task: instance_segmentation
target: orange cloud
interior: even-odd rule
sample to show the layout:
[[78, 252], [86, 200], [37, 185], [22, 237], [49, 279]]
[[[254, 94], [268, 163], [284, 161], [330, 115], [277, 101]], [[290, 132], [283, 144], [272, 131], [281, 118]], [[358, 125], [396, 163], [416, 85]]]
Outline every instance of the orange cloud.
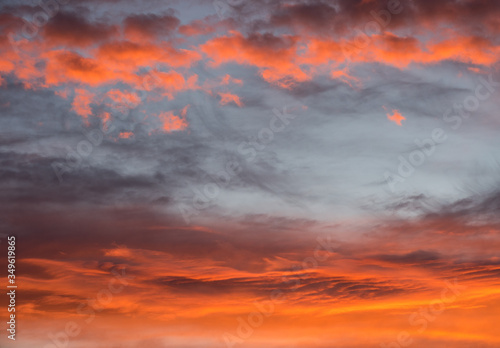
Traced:
[[153, 80], [152, 84], [154, 88], [160, 88], [163, 90], [163, 94], [169, 98], [169, 99], [173, 99], [175, 94], [181, 91], [194, 89], [198, 89], [199, 87], [197, 83], [198, 76], [195, 74], [191, 76], [186, 80], [184, 76], [178, 72], [172, 71], [167, 72], [154, 72], [153, 76]]
[[112, 100], [112, 103], [108, 104], [108, 106], [113, 107], [126, 107], [130, 109], [136, 108], [141, 102], [140, 98], [136, 93], [114, 89], [109, 91], [105, 94]]
[[[332, 341], [339, 347], [374, 347], [397, 340], [401, 331], [409, 331], [416, 347], [453, 347], [498, 346], [497, 324], [492, 318], [500, 308], [500, 291], [498, 287], [500, 234], [497, 225], [469, 224], [463, 217], [451, 218], [448, 213], [440, 218], [430, 216], [421, 221], [380, 221], [381, 229], [376, 233], [367, 233], [360, 239], [346, 238], [345, 242], [322, 239], [325, 249], [315, 250], [316, 237], [331, 234], [319, 226], [321, 233], [314, 232], [315, 226], [281, 218], [263, 220], [276, 222], [272, 231], [262, 229], [259, 222], [246, 222], [240, 234], [231, 233], [235, 226], [222, 221], [209, 227], [183, 227], [169, 224], [169, 218], [158, 219], [125, 210], [129, 217], [118, 219], [116, 214], [77, 212], [63, 225], [51, 212], [38, 213], [27, 222], [15, 222], [27, 226], [50, 220], [57, 226], [80, 226], [88, 229], [89, 236], [69, 235], [57, 230], [61, 236], [41, 249], [37, 247], [43, 236], [26, 245], [32, 258], [19, 259], [22, 267], [23, 299], [19, 304], [25, 326], [37, 328], [29, 337], [46, 339], [46, 332], [63, 331], [68, 320], [75, 321], [85, 329], [85, 340], [89, 346], [114, 346], [136, 341], [141, 346], [154, 347], [152, 337], [161, 341], [168, 333], [170, 342], [183, 342], [187, 346], [200, 339], [206, 347], [219, 347], [226, 333], [238, 336], [241, 320], [248, 323], [250, 314], [265, 311], [264, 315], [252, 314], [250, 320], [254, 334], [245, 338], [246, 344], [273, 348], [294, 346], [299, 340], [303, 348], [330, 347]], [[286, 241], [263, 248], [259, 238], [249, 238], [246, 232]], [[92, 315], [106, 326], [85, 323]], [[120, 232], [122, 245], [115, 245], [115, 230]], [[343, 235], [342, 226], [330, 229], [338, 236]], [[144, 231], [150, 238], [137, 238], [137, 230]], [[449, 291], [446, 280], [454, 284], [456, 278], [458, 286]], [[137, 329], [147, 329], [148, 336], [137, 335]], [[100, 214], [110, 215], [100, 222]], [[419, 330], [427, 317], [425, 330]], [[180, 335], [179, 322], [185, 326]], [[186, 117], [186, 107], [179, 114]], [[443, 309], [443, 292], [447, 299]], [[329, 247], [336, 249], [327, 253]]]
[[69, 92], [68, 89], [65, 89], [61, 90], [57, 90], [53, 93], [56, 93], [54, 94], [64, 99], [67, 99], [68, 97]]
[[[401, 68], [407, 67], [410, 63], [423, 64], [433, 64], [448, 60], [452, 60], [471, 64], [490, 65], [496, 62], [500, 53], [500, 46], [496, 45], [487, 39], [481, 37], [461, 36], [455, 33], [453, 37], [448, 39], [439, 37], [424, 41], [414, 37], [407, 36], [403, 37], [390, 33], [386, 33], [365, 38], [364, 44], [354, 38], [341, 41], [337, 41], [329, 39], [314, 38], [308, 43], [304, 52], [297, 57], [297, 63], [315, 66], [326, 65], [331, 63], [335, 66], [345, 62], [377, 62]], [[463, 47], [467, 47], [467, 51], [463, 51]]]
[[[455, 34], [450, 38], [443, 38], [437, 37], [427, 41], [421, 41], [414, 37], [400, 37], [390, 33], [373, 36], [366, 47], [360, 48], [356, 48], [355, 42], [347, 42], [345, 47], [350, 47], [352, 50], [348, 52], [350, 60], [356, 62], [369, 62], [373, 61], [402, 68], [411, 63], [424, 64], [435, 64], [447, 60], [451, 60], [469, 64], [490, 65], [498, 61], [498, 57], [500, 53], [500, 46], [496, 45], [487, 39], [481, 37], [467, 36], [462, 36]], [[467, 47], [466, 52], [462, 47]]]
[[200, 47], [201, 51], [211, 58], [213, 62], [212, 65], [217, 66], [223, 63], [232, 62], [256, 66], [261, 69], [261, 76], [268, 82], [284, 86], [291, 86], [295, 81], [299, 82], [311, 79], [295, 62], [296, 54], [296, 45], [298, 38], [286, 35], [279, 37], [269, 34], [254, 34], [246, 38], [237, 32], [232, 32], [232, 36], [221, 37], [212, 39]]
[[111, 115], [107, 112], [103, 112], [99, 114], [98, 117], [102, 119], [103, 130], [106, 132], [108, 131], [109, 123], [111, 119]]
[[374, 37], [369, 49], [360, 54], [360, 60], [368, 61], [372, 60], [402, 68], [412, 62], [424, 59], [424, 50], [418, 40], [412, 37], [399, 37], [388, 32], [387, 34]]
[[[350, 61], [355, 63], [377, 62], [403, 68], [412, 63], [421, 64], [434, 64], [447, 60], [452, 60], [475, 65], [491, 65], [498, 61], [500, 46], [486, 37], [460, 34], [457, 30], [450, 30], [425, 40], [419, 37], [401, 36], [387, 32], [369, 37], [363, 48], [353, 39], [326, 39], [322, 37], [289, 35], [253, 34], [246, 36], [232, 30], [229, 35], [210, 39], [195, 49], [178, 49], [171, 43], [116, 41], [100, 44], [101, 40], [90, 41], [99, 32], [106, 38], [115, 38], [115, 28], [97, 23], [89, 23], [82, 19], [76, 20], [85, 34], [79, 39], [74, 32], [59, 34], [54, 29], [67, 26], [72, 15], [58, 16], [56, 21], [46, 27], [44, 33], [66, 47], [54, 50], [52, 46], [37, 41], [19, 40], [12, 44], [5, 38], [0, 41], [0, 73], [11, 73], [23, 82], [27, 88], [43, 86], [48, 87], [71, 83], [84, 84], [94, 87], [120, 82], [136, 86], [140, 85], [141, 79], [140, 74], [141, 68], [160, 66], [188, 68], [202, 59], [201, 52], [211, 60], [211, 66], [232, 62], [258, 68], [260, 76], [269, 83], [285, 88], [291, 88], [298, 83], [310, 80], [316, 75], [327, 73], [352, 85], [356, 82], [338, 67]], [[172, 99], [178, 91], [198, 88], [194, 74], [187, 80], [179, 74], [171, 71], [162, 75], [166, 97]], [[163, 30], [151, 21], [152, 16], [136, 16], [128, 20], [128, 28], [137, 34], [138, 24], [144, 21], [148, 23], [148, 31], [154, 36], [157, 30]], [[242, 84], [242, 81], [225, 75], [220, 84]], [[177, 26], [175, 19], [167, 16], [165, 20], [170, 21], [173, 29]], [[77, 52], [67, 49], [72, 46], [87, 48]], [[90, 48], [95, 42], [100, 45]]]
[[123, 139], [127, 139], [132, 137], [135, 134], [132, 132], [120, 132], [119, 134], [119, 138]]
[[220, 92], [217, 94], [221, 97], [220, 104], [222, 105], [226, 105], [231, 102], [234, 102], [237, 106], [241, 107], [244, 105], [243, 104], [238, 96], [230, 93], [226, 93]]
[[224, 85], [228, 85], [231, 83], [242, 85], [243, 83], [243, 81], [239, 79], [236, 79], [232, 77], [228, 74], [226, 74], [222, 79], [221, 84]]
[[304, 48], [303, 54], [298, 57], [298, 62], [301, 64], [306, 64], [316, 66], [326, 64], [333, 62], [343, 62], [345, 58], [342, 51], [342, 47], [340, 43], [333, 40], [324, 39], [318, 38], [311, 38], [311, 39]]
[[158, 116], [162, 123], [162, 128], [164, 131], [169, 133], [174, 131], [178, 131], [185, 130], [189, 125], [186, 119], [185, 119], [189, 105], [188, 105], [181, 110], [180, 116], [175, 115], [172, 111], [161, 112]]
[[5, 73], [7, 73], [13, 70], [14, 70], [15, 66], [11, 59], [9, 60], [4, 57], [0, 57], [0, 72]]
[[184, 49], [178, 50], [167, 44], [158, 45], [150, 43], [143, 44], [134, 42], [124, 41], [118, 41], [104, 44], [99, 47], [97, 51], [96, 57], [101, 60], [108, 61], [122, 68], [134, 66], [136, 70], [139, 67], [150, 67], [155, 66], [159, 63], [174, 67], [189, 67], [195, 62], [201, 59], [201, 55], [196, 52]]
[[44, 56], [47, 60], [47, 64], [45, 74], [45, 80], [48, 85], [58, 85], [71, 82], [88, 84], [93, 87], [118, 81], [131, 82], [134, 80], [133, 75], [127, 72], [116, 73], [112, 68], [105, 66], [101, 61], [85, 57], [73, 52], [63, 50], [49, 51]]
[[402, 124], [401, 122], [406, 119], [405, 117], [401, 115], [401, 113], [397, 110], [393, 110], [392, 116], [389, 112], [387, 115], [387, 118], [391, 121], [395, 123], [400, 126], [402, 126]]
[[[340, 78], [345, 82], [351, 84], [356, 80], [337, 68], [340, 64], [348, 62], [377, 62], [402, 68], [406, 67], [411, 63], [423, 64], [436, 63], [446, 60], [453, 60], [465, 63], [482, 64], [490, 65], [497, 61], [500, 52], [500, 48], [488, 40], [480, 37], [466, 37], [460, 36], [450, 39], [437, 38], [432, 41], [425, 42], [413, 37], [404, 37], [389, 33], [367, 37], [363, 46], [354, 38], [342, 41], [319, 38], [310, 38], [308, 44], [300, 47], [300, 38], [296, 36], [283, 35], [278, 37], [270, 34], [255, 34], [245, 37], [241, 34], [233, 31], [230, 36], [219, 37], [211, 40], [200, 46], [200, 50], [210, 58], [214, 67], [224, 63], [233, 62], [258, 67], [261, 75], [266, 81], [284, 88], [290, 88], [297, 84], [311, 79], [314, 74], [322, 72], [317, 67], [331, 65], [331, 77]], [[468, 51], [464, 52], [463, 47], [468, 47]], [[222, 80], [226, 83], [230, 80]]]
[[182, 25], [179, 29], [179, 33], [186, 36], [194, 36], [210, 34], [214, 32], [215, 30], [215, 26], [211, 25], [206, 22], [202, 20], [195, 20], [193, 21], [187, 25]]
[[[320, 266], [306, 270], [286, 271], [304, 257], [314, 258], [311, 248], [297, 247], [294, 252], [267, 260], [269, 268], [253, 273], [224, 264], [217, 258], [228, 254], [186, 256], [180, 252], [173, 254], [159, 247], [104, 246], [102, 250], [94, 251], [96, 260], [90, 263], [85, 253], [78, 257], [54, 260], [40, 258], [22, 259], [25, 269], [36, 269], [21, 276], [27, 296], [21, 305], [26, 323], [54, 331], [71, 319], [86, 327], [86, 341], [121, 343], [137, 338], [137, 334], [128, 334], [124, 327], [149, 328], [147, 339], [165, 337], [165, 332], [178, 332], [179, 321], [190, 327], [181, 335], [185, 341], [207, 340], [207, 347], [220, 347], [220, 340], [228, 333], [237, 336], [241, 321], [248, 322], [250, 313], [264, 312], [262, 322], [247, 339], [248, 344], [265, 342], [267, 348], [289, 346], [300, 339], [304, 347], [309, 348], [335, 341], [339, 347], [364, 346], [380, 346], [382, 342], [393, 342], [403, 330], [411, 333], [412, 338], [421, 342], [449, 342], [454, 347], [464, 348], [485, 343], [495, 346], [498, 341], [495, 324], [491, 322], [491, 313], [497, 311], [500, 294], [496, 285], [498, 266], [454, 264], [470, 278], [458, 277], [458, 287], [454, 288], [456, 276], [438, 259], [436, 273], [422, 269], [430, 264], [414, 253], [403, 255], [378, 255], [386, 261], [378, 263], [364, 253], [374, 249], [371, 243], [355, 253], [357, 257], [332, 255], [320, 262]], [[159, 226], [163, 238], [173, 237], [181, 245], [175, 235], [194, 232]], [[103, 330], [100, 325], [84, 325], [90, 312], [107, 324]], [[112, 292], [112, 298], [101, 296], [110, 284], [120, 292]], [[258, 255], [247, 254], [243, 260], [250, 262]], [[115, 269], [112, 262], [102, 262], [111, 258], [121, 264]], [[428, 317], [425, 330], [420, 331], [422, 319]], [[223, 239], [226, 235], [216, 232], [215, 240]], [[277, 292], [280, 300], [272, 300], [271, 294]], [[442, 295], [446, 288], [445, 296], [452, 301], [444, 303]], [[210, 341], [207, 331], [219, 339]], [[488, 273], [488, 280], [476, 279]], [[393, 252], [388, 243], [385, 253]], [[415, 312], [417, 321], [408, 319]], [[384, 245], [374, 243], [378, 251]], [[359, 330], [368, 333], [360, 337]], [[230, 250], [222, 244], [226, 253]], [[329, 330], [333, 325], [338, 330]]]
[[88, 118], [92, 113], [90, 105], [93, 101], [95, 96], [94, 94], [84, 89], [75, 89], [75, 95], [74, 99], [72, 103], [72, 110], [76, 112], [79, 115], [83, 117], [86, 123], [88, 123]]
[[230, 84], [234, 84], [243, 85], [243, 81], [239, 79], [236, 79], [227, 74], [224, 76], [216, 79], [209, 79], [205, 80], [202, 86], [197, 87], [192, 89], [200, 89], [204, 91], [210, 95], [213, 96], [217, 95], [217, 91], [221, 90], [216, 88], [223, 86], [226, 86]]
[[349, 69], [345, 68], [341, 70], [335, 70], [331, 72], [331, 77], [335, 79], [338, 79], [349, 85], [352, 88], [357, 88], [361, 86], [361, 83], [359, 79], [350, 75], [348, 70]]
[[[445, 60], [453, 60], [468, 63], [490, 65], [498, 61], [500, 54], [500, 46], [498, 46], [489, 40], [485, 38], [474, 36], [458, 36], [453, 38], [445, 40], [429, 45], [430, 54], [426, 57], [427, 62], [432, 62], [434, 63]], [[466, 51], [463, 47], [467, 47]]]

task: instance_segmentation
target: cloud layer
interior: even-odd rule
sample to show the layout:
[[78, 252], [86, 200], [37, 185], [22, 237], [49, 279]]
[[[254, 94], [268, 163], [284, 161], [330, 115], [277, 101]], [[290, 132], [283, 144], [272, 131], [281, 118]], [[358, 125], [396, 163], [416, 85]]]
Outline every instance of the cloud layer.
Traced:
[[89, 0], [76, 3], [49, 1], [42, 3], [4, 1], [0, 8], [0, 240], [13, 233], [18, 238], [19, 317], [23, 316], [16, 347], [54, 347], [54, 339], [72, 320], [82, 331], [69, 339], [72, 347], [302, 347], [366, 347], [397, 342], [400, 332], [407, 332], [415, 347], [498, 347], [494, 318], [498, 310], [500, 261], [498, 116], [500, 3], [492, 0], [387, 1], [372, 0], [214, 1], [169, 1], [161, 3]]

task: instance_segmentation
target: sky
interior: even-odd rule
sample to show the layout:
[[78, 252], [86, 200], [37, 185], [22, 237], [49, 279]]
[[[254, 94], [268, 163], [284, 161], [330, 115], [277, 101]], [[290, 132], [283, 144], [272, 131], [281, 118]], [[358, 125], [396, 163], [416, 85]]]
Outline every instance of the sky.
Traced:
[[500, 2], [493, 0], [186, 0], [180, 1], [68, 0], [0, 1], [0, 239], [2, 284], [7, 284], [8, 236], [16, 238], [16, 340], [9, 339], [9, 296], [1, 296], [0, 347], [33, 348], [155, 348], [240, 347], [245, 348], [500, 347], [497, 320], [500, 313], [500, 117]]

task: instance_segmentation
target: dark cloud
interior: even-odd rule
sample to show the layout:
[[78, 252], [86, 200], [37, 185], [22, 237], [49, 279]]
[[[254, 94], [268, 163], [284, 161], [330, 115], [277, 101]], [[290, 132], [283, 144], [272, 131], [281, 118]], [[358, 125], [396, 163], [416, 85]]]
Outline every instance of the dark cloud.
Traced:
[[124, 29], [125, 33], [128, 37], [137, 38], [161, 38], [165, 39], [165, 37], [174, 33], [180, 24], [180, 20], [171, 13], [169, 14], [160, 15], [152, 14], [138, 14], [127, 17], [124, 21]]
[[313, 274], [287, 275], [284, 282], [281, 278], [262, 277], [256, 278], [235, 278], [218, 280], [202, 279], [195, 279], [183, 277], [164, 277], [151, 280], [151, 284], [156, 284], [181, 294], [199, 294], [213, 296], [218, 296], [231, 293], [250, 293], [257, 297], [269, 295], [272, 290], [279, 289], [297, 300], [307, 297], [311, 297], [317, 300], [333, 298], [337, 300], [354, 299], [368, 299], [426, 290], [426, 288], [417, 284], [399, 284], [368, 279], [356, 280], [345, 277], [323, 277]]
[[[475, 34], [488, 37], [494, 37], [499, 28], [497, 18], [500, 11], [500, 5], [493, 0], [476, 1], [472, 0], [457, 2], [453, 0], [444, 0], [432, 1], [420, 0], [409, 2], [404, 1], [394, 2], [383, 0], [364, 1], [360, 0], [341, 0], [333, 2], [329, 2], [322, 0], [301, 0], [290, 3], [286, 1], [273, 1], [261, 0], [250, 3], [245, 2], [239, 6], [231, 6], [230, 11], [226, 11], [231, 16], [238, 19], [237, 22], [241, 28], [250, 28], [254, 29], [285, 27], [293, 31], [314, 33], [315, 36], [333, 35], [352, 36], [355, 32], [355, 27], [364, 31], [367, 23], [377, 20], [387, 25], [382, 26], [382, 30], [407, 29], [418, 31], [419, 27], [443, 28], [450, 24], [456, 25], [456, 29], [463, 34]], [[387, 9], [398, 9], [392, 13], [387, 14]], [[484, 25], [475, 25], [479, 22]]]
[[271, 23], [277, 25], [294, 26], [295, 24], [302, 25], [313, 31], [320, 31], [329, 26], [336, 16], [337, 12], [333, 6], [335, 4], [329, 4], [322, 2], [308, 4], [305, 3], [284, 7], [281, 10], [284, 14], [277, 13], [273, 13], [271, 19]]
[[59, 11], [43, 28], [43, 34], [45, 39], [51, 44], [56, 46], [77, 47], [84, 47], [97, 44], [110, 38], [117, 34], [117, 28], [108, 24], [96, 22], [89, 22], [85, 16], [72, 12], [67, 12]]
[[405, 264], [418, 265], [440, 260], [442, 256], [435, 252], [423, 250], [418, 250], [406, 254], [398, 255], [378, 255], [373, 258], [387, 262], [399, 264]]
[[16, 263], [19, 269], [22, 273], [24, 277], [35, 279], [46, 280], [56, 279], [57, 275], [50, 272], [46, 267], [38, 265], [36, 260], [29, 261], [25, 260], [20, 260]]

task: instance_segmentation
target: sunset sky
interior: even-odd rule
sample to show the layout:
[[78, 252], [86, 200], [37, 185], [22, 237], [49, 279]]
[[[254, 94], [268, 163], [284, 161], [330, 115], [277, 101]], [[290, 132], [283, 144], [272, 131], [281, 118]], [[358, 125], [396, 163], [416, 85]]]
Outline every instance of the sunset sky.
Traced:
[[500, 117], [500, 2], [495, 0], [180, 0], [151, 1], [91, 0], [0, 1], [0, 258], [3, 292], [7, 283], [7, 236], [16, 235], [17, 322], [16, 341], [7, 338], [8, 296], [0, 297], [0, 348], [363, 348], [367, 347], [500, 348]]

